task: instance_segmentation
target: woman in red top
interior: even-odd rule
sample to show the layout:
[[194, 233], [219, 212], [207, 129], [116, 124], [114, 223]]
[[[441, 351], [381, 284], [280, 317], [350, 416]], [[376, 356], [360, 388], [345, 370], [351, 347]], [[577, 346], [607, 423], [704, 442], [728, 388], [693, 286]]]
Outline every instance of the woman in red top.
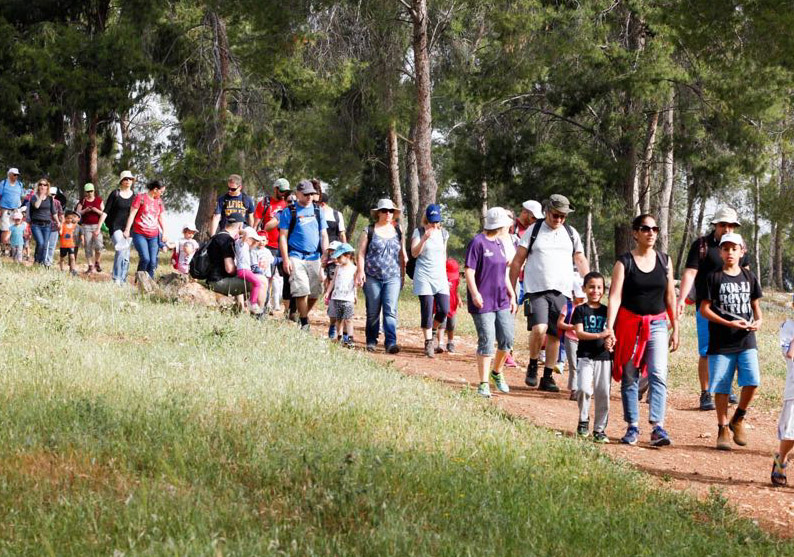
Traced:
[[124, 233], [125, 238], [131, 238], [139, 257], [137, 271], [146, 271], [152, 278], [156, 269], [161, 236], [163, 243], [167, 242], [164, 231], [163, 217], [165, 208], [161, 197], [166, 188], [156, 179], [147, 185], [148, 192], [144, 194], [138, 194], [132, 204]]
[[85, 196], [81, 200], [77, 206], [76, 211], [81, 217], [81, 222], [85, 253], [87, 264], [87, 273], [91, 273], [95, 270], [101, 273], [100, 262], [101, 252], [103, 248], [103, 242], [101, 231], [100, 218], [104, 212], [104, 204], [102, 198], [95, 194], [95, 186], [91, 183], [86, 183], [84, 187]]

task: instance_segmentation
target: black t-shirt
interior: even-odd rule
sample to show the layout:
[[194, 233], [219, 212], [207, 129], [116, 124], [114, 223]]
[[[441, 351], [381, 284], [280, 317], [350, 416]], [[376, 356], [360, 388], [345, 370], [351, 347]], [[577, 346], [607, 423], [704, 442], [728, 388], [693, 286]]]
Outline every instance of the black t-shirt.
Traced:
[[[696, 240], [691, 246], [688, 253], [685, 266], [689, 269], [697, 269], [697, 273], [694, 284], [696, 305], [699, 307], [701, 301], [708, 298], [708, 292], [706, 283], [709, 275], [718, 270], [722, 269], [723, 265], [718, 241], [716, 239], [713, 231], [709, 234]], [[739, 265], [744, 268], [749, 267], [749, 258], [747, 253], [741, 259]]]
[[132, 191], [130, 196], [126, 199], [119, 194], [119, 189], [112, 191], [108, 198], [105, 207], [105, 211], [107, 215], [105, 223], [109, 230], [111, 235], [117, 230], [124, 230], [130, 213], [132, 203], [135, 197]]
[[663, 262], [669, 266], [669, 255], [656, 251], [655, 266], [648, 274], [640, 270], [630, 251], [620, 256], [618, 260], [623, 264], [625, 270], [621, 306], [637, 315], [655, 315], [665, 312], [666, 308], [665, 297], [668, 282], [667, 271]]
[[[604, 331], [606, 327], [607, 317], [607, 307], [601, 304], [595, 310], [586, 303], [575, 307], [571, 323], [575, 325], [581, 323], [583, 326], [583, 331], [589, 333], [600, 333]], [[579, 340], [578, 344], [577, 355], [578, 358], [585, 358], [593, 360], [607, 360], [611, 359], [611, 354], [606, 350], [604, 339], [596, 340]]]
[[[762, 297], [761, 284], [752, 272], [743, 269], [737, 276], [730, 276], [721, 270], [710, 274], [707, 278], [707, 295], [706, 299], [711, 301], [713, 310], [720, 316], [730, 321], [742, 319], [749, 321], [754, 317], [751, 302]], [[709, 329], [709, 339], [708, 354], [725, 354], [739, 352], [757, 347], [755, 332], [732, 328], [710, 321], [708, 325]]]
[[255, 204], [252, 198], [246, 194], [241, 192], [240, 195], [232, 196], [226, 193], [218, 197], [216, 207], [214, 213], [221, 215], [219, 225], [219, 229], [223, 229], [226, 225], [227, 218], [232, 214], [239, 215], [245, 223], [248, 223], [248, 216], [255, 212]]
[[234, 259], [235, 255], [234, 246], [234, 240], [228, 232], [223, 231], [213, 236], [207, 248], [207, 253], [210, 263], [210, 268], [207, 279], [208, 282], [214, 282], [223, 278], [236, 276], [236, 273], [227, 273], [225, 269], [224, 258], [230, 258]]

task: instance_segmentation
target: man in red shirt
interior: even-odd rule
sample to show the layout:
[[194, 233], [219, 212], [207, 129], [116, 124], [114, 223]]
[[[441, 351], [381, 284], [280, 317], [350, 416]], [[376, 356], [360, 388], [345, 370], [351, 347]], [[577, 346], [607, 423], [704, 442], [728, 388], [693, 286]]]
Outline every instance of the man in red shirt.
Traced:
[[280, 212], [287, 207], [291, 189], [290, 183], [284, 178], [280, 178], [273, 183], [273, 195], [263, 197], [257, 204], [254, 215], [254, 229], [263, 232], [267, 239], [266, 247], [274, 255], [274, 266], [271, 283], [267, 288], [272, 288], [272, 294], [268, 299], [272, 300], [271, 309], [278, 308], [283, 298], [285, 306], [285, 314], [294, 313], [294, 309], [290, 309], [288, 305], [290, 301], [289, 281], [284, 281], [280, 266], [281, 260], [279, 249], [279, 235], [278, 224]]

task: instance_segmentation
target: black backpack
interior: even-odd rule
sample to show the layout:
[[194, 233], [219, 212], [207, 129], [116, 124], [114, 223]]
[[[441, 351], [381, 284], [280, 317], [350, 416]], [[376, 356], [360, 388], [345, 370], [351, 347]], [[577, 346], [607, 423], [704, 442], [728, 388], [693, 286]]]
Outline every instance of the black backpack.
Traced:
[[[297, 220], [297, 208], [294, 203], [288, 206], [291, 217], [288, 229], [287, 239], [288, 251], [289, 249], [289, 240], [295, 228]], [[315, 204], [314, 207], [314, 215], [317, 222], [318, 232], [320, 239], [318, 242], [317, 253], [321, 252], [321, 232], [322, 234], [321, 224], [320, 207]]]
[[[409, 244], [408, 251], [408, 260], [406, 266], [406, 274], [413, 280], [414, 276], [417, 258], [413, 257], [411, 248]], [[442, 229], [442, 237], [445, 244], [449, 237], [449, 233], [446, 229]], [[420, 237], [424, 235], [425, 231], [424, 227], [419, 227], [418, 229]]]
[[201, 244], [191, 260], [189, 267], [189, 273], [191, 277], [197, 280], [205, 280], [208, 278], [211, 267], [211, 263], [208, 252], [209, 243], [213, 240], [211, 239]]

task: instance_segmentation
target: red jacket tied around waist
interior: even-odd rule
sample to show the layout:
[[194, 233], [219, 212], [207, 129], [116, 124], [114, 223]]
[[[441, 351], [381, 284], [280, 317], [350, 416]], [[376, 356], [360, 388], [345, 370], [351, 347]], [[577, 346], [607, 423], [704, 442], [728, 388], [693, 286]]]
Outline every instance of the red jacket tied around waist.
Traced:
[[623, 373], [623, 368], [630, 360], [643, 376], [647, 375], [647, 363], [643, 362], [643, 358], [650, 336], [651, 322], [668, 319], [666, 312], [653, 315], [638, 315], [620, 306], [617, 316], [615, 327], [615, 335], [616, 339], [614, 351], [613, 370], [613, 378], [617, 381], [621, 381]]

